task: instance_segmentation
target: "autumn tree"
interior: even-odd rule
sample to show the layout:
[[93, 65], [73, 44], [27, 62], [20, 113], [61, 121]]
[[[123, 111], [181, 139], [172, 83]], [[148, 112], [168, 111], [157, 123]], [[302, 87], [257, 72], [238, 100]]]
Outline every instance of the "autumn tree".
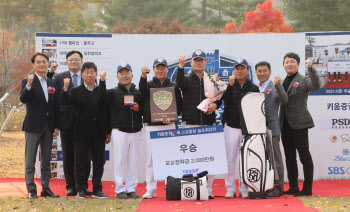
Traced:
[[245, 19], [239, 27], [237, 24], [232, 22], [226, 24], [223, 30], [224, 33], [260, 33], [267, 32], [286, 33], [293, 32], [293, 28], [285, 24], [285, 21], [281, 11], [273, 8], [272, 5], [272, 1], [268, 0], [261, 4], [257, 4], [256, 11], [250, 11], [245, 14]]
[[205, 34], [218, 33], [221, 31], [216, 31], [208, 27], [194, 26], [188, 26], [181, 23], [178, 17], [170, 21], [168, 21], [165, 17], [161, 16], [156, 17], [139, 20], [139, 22], [134, 25], [130, 26], [129, 24], [125, 24], [121, 23], [116, 25], [112, 33], [125, 34]]
[[[201, 12], [202, 18], [205, 11], [205, 24], [216, 28], [220, 28], [224, 27], [226, 22], [230, 21], [232, 22], [236, 22], [240, 23], [244, 18], [245, 13], [251, 10], [254, 10], [258, 3], [263, 3], [265, 0], [206, 0], [204, 5], [204, 0], [202, 0], [202, 8], [196, 8], [196, 12]], [[203, 18], [202, 21], [203, 24]]]
[[[16, 34], [19, 33], [18, 31], [10, 28], [7, 30], [0, 29], [0, 98], [4, 96], [4, 94], [12, 90], [19, 92], [19, 87], [16, 87], [29, 71], [31, 70], [29, 60], [29, 53], [27, 50], [27, 43], [19, 37], [16, 38]], [[6, 107], [4, 102], [3, 107], [4, 119], [6, 116]]]
[[110, 3], [104, 5], [105, 13], [101, 15], [104, 22], [112, 31], [116, 24], [130, 25], [131, 26], [137, 24], [140, 20], [145, 19], [152, 18], [161, 15], [166, 18], [167, 21], [170, 21], [178, 17], [181, 23], [190, 25], [194, 22], [195, 15], [191, 7], [191, 0], [179, 0], [175, 1], [159, 0], [111, 0]]
[[292, 26], [296, 29], [294, 30], [300, 32], [310, 31], [345, 31], [349, 30], [350, 26], [350, 9], [350, 0], [316, 0], [305, 0], [301, 1], [291, 0], [282, 0], [282, 10], [285, 15], [292, 22]]

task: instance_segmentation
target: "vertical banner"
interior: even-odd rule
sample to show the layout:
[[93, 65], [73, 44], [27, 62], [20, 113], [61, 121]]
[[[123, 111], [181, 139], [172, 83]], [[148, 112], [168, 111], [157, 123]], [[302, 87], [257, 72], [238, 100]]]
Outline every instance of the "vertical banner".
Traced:
[[350, 119], [348, 115], [350, 111], [350, 99], [346, 96], [350, 94], [350, 81], [348, 75], [350, 71], [350, 32], [324, 32], [320, 33], [306, 33], [305, 54], [305, 59], [309, 59], [313, 60], [313, 64], [319, 75], [322, 89], [310, 93], [312, 101], [309, 101], [309, 108], [315, 123], [315, 128], [311, 129], [309, 135], [311, 143], [310, 148], [314, 159], [315, 171], [315, 176], [327, 179], [350, 179]]
[[[66, 56], [69, 51], [74, 50], [80, 51], [83, 55], [83, 61], [88, 62], [94, 62], [97, 66], [99, 72], [103, 71], [110, 68], [112, 61], [111, 46], [112, 38], [112, 34], [65, 34], [43, 33], [36, 33], [36, 51], [46, 53], [49, 57], [50, 63], [54, 62], [58, 63], [57, 73], [55, 74], [68, 70], [66, 63]], [[60, 137], [59, 136], [53, 140], [51, 159], [51, 178], [64, 179], [62, 150]], [[106, 146], [105, 156], [106, 162], [104, 168], [104, 172], [102, 180], [109, 181], [114, 181], [113, 172], [113, 161], [111, 158], [112, 145], [110, 144]], [[37, 163], [36, 168], [36, 177], [40, 178], [40, 163]], [[91, 169], [89, 179], [92, 180], [92, 167]], [[40, 161], [39, 151], [38, 153], [37, 160]]]

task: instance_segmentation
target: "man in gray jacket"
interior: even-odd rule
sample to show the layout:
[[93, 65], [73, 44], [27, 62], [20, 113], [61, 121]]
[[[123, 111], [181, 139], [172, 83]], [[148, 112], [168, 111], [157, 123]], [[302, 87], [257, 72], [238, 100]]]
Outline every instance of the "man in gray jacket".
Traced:
[[279, 124], [278, 113], [280, 104], [284, 104], [288, 101], [288, 97], [280, 82], [281, 78], [278, 76], [275, 77], [274, 81], [270, 80], [271, 72], [271, 64], [265, 61], [261, 61], [255, 65], [256, 75], [259, 81], [258, 85], [260, 92], [265, 94], [265, 109], [267, 125], [267, 128], [272, 131], [272, 138], [273, 150], [275, 162], [275, 174], [277, 170], [278, 179], [274, 183], [274, 189], [269, 193], [269, 197], [281, 197], [284, 190], [284, 167], [281, 153], [280, 148], [280, 137], [281, 133]]
[[[294, 196], [312, 196], [313, 172], [314, 168], [312, 158], [309, 150], [308, 129], [314, 127], [314, 122], [307, 108], [307, 101], [310, 91], [314, 91], [320, 89], [320, 81], [315, 69], [312, 66], [312, 60], [306, 60], [306, 67], [308, 71], [308, 76], [303, 76], [298, 72], [300, 61], [300, 57], [294, 53], [288, 53], [284, 56], [283, 63], [287, 76], [281, 83], [288, 96], [288, 102], [282, 105], [280, 111], [280, 124], [282, 131], [282, 141], [284, 148], [286, 159], [286, 164], [289, 183], [290, 187], [284, 194], [294, 194]], [[300, 160], [303, 165], [304, 178], [303, 189], [299, 192], [298, 181], [298, 170], [296, 156], [296, 151], [298, 151]]]

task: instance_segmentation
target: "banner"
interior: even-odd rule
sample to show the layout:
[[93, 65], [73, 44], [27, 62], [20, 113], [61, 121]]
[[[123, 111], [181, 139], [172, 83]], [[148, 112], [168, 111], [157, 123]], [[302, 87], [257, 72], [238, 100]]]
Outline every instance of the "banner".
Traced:
[[[168, 77], [174, 82], [176, 78], [179, 56], [186, 56], [185, 75], [191, 72], [190, 62], [192, 53], [198, 49], [206, 51], [207, 63], [206, 70], [212, 73], [217, 73], [223, 81], [227, 82], [229, 77], [233, 73], [232, 66], [234, 61], [238, 58], [243, 58], [248, 61], [250, 70], [249, 77], [254, 83], [258, 83], [255, 73], [255, 64], [261, 61], [268, 61], [271, 65], [271, 79], [278, 75], [283, 79], [286, 75], [283, 64], [283, 56], [288, 52], [296, 52], [300, 57], [299, 72], [303, 75], [307, 74], [305, 70], [305, 59], [313, 60], [313, 65], [317, 70], [322, 86], [321, 90], [311, 92], [308, 101], [308, 108], [313, 118], [315, 124], [314, 128], [309, 129], [309, 140], [310, 150], [314, 163], [314, 179], [337, 178], [350, 178], [350, 161], [333, 160], [335, 158], [348, 157], [350, 147], [348, 141], [343, 142], [343, 138], [347, 138], [348, 130], [344, 129], [321, 128], [321, 119], [345, 119], [350, 117], [343, 116], [350, 110], [350, 101], [343, 96], [350, 94], [350, 82], [346, 72], [334, 70], [333, 65], [348, 66], [350, 53], [350, 32], [324, 32], [320, 33], [284, 33], [210, 34], [145, 35], [135, 34], [70, 34], [36, 33], [36, 51], [47, 51], [51, 61], [56, 60], [59, 64], [57, 72], [61, 72], [67, 70], [65, 55], [69, 50], [78, 50], [84, 53], [83, 62], [96, 62], [99, 71], [107, 71], [106, 81], [108, 90], [118, 85], [117, 74], [117, 66], [125, 62], [131, 65], [133, 72], [133, 83], [138, 87], [141, 74], [141, 66], [148, 66], [151, 71], [146, 78], [150, 80], [154, 75], [152, 68], [154, 60], [161, 57], [167, 60], [169, 66]], [[139, 182], [145, 182], [146, 152], [141, 151], [139, 160]], [[223, 105], [216, 112], [217, 124], [220, 124], [223, 110]], [[302, 166], [299, 161], [299, 179], [303, 178]], [[111, 172], [105, 171], [104, 175], [114, 176]], [[146, 148], [143, 141], [141, 150]], [[282, 153], [284, 155], [283, 148], [280, 144]], [[345, 121], [344, 126], [350, 126]], [[110, 152], [110, 158], [114, 154]], [[328, 70], [329, 66], [333, 69]]]
[[227, 165], [225, 144], [222, 124], [212, 126], [185, 128], [174, 130], [152, 131], [150, 133], [152, 151], [152, 155], [154, 171], [154, 176], [155, 180], [164, 180], [169, 176], [180, 178], [186, 174], [196, 174], [207, 170], [209, 175], [227, 174]]

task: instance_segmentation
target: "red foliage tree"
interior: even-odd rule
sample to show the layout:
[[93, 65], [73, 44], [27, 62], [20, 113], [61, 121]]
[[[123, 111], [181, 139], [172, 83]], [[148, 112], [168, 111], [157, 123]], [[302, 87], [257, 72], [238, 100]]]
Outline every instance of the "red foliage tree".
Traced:
[[237, 27], [236, 23], [228, 23], [225, 25], [225, 29], [223, 29], [223, 33], [262, 33], [267, 32], [284, 33], [288, 33], [293, 32], [293, 28], [290, 26], [285, 24], [285, 20], [281, 11], [273, 8], [272, 5], [272, 1], [268, 0], [261, 4], [256, 4], [257, 11], [250, 11], [245, 14], [245, 21], [242, 21], [241, 26]]

